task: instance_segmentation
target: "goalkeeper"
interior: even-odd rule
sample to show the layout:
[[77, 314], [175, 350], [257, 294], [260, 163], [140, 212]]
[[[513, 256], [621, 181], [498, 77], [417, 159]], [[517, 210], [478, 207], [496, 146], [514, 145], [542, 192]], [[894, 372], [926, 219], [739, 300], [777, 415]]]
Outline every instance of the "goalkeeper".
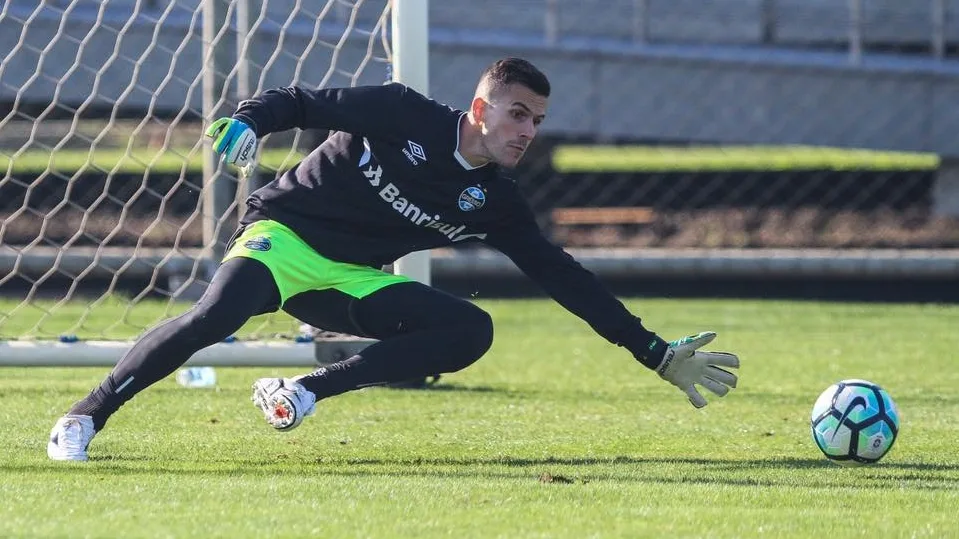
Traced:
[[638, 361], [681, 390], [697, 409], [707, 404], [696, 385], [723, 397], [738, 380], [728, 369], [740, 365], [735, 354], [699, 351], [716, 336], [710, 331], [669, 343], [648, 329], [571, 256], [545, 238], [510, 174], [532, 141], [546, 115], [550, 86], [546, 76], [526, 60], [506, 57], [483, 71], [468, 110], [462, 111], [437, 103], [401, 84], [314, 90], [292, 87], [272, 89], [241, 103], [232, 117], [219, 119], [207, 131], [217, 152], [229, 163], [243, 168], [254, 164], [258, 137], [295, 128], [333, 130], [327, 139], [300, 163], [248, 197], [247, 211], [204, 295], [191, 310], [146, 332], [101, 383], [55, 424], [47, 447], [50, 459], [86, 460], [91, 439], [127, 400], [181, 367], [194, 353], [233, 334], [253, 315], [281, 309], [312, 326], [378, 340], [359, 354], [293, 379], [265, 378], [253, 383], [253, 400], [273, 428], [289, 431], [315, 412], [315, 402], [352, 390], [462, 370], [480, 358], [492, 344], [493, 325], [489, 315], [472, 303], [379, 268], [413, 251], [482, 242], [504, 253], [557, 302], [590, 325], [600, 336], [626, 349]]

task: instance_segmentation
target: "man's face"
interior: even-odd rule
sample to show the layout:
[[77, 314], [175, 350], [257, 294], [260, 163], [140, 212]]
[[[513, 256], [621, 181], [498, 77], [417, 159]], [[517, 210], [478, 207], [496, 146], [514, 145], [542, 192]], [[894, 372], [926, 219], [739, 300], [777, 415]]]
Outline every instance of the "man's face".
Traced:
[[502, 166], [510, 168], [515, 167], [536, 135], [540, 124], [545, 117], [548, 98], [539, 95], [521, 84], [512, 84], [490, 96], [490, 101], [483, 104], [481, 122], [484, 147], [492, 161]]

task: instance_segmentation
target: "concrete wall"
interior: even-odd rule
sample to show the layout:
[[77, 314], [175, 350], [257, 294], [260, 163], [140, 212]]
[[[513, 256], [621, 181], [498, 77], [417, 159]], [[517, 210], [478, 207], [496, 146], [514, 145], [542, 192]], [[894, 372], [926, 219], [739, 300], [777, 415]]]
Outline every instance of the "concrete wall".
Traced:
[[[96, 11], [95, 6], [83, 5], [63, 14], [51, 8], [33, 12], [28, 9], [10, 9], [10, 15], [0, 19], [0, 101], [17, 99], [25, 103], [55, 101], [75, 108], [84, 103], [117, 105], [199, 113], [201, 100], [201, 71], [204, 65], [201, 34], [202, 18], [194, 9], [198, 0], [178, 0], [167, 13], [145, 12], [131, 17], [131, 11], [113, 10]], [[261, 83], [265, 87], [290, 84], [295, 81], [305, 85], [350, 85], [358, 73], [357, 83], [378, 84], [387, 78], [386, 55], [381, 46], [367, 52], [373, 22], [357, 25], [343, 43], [338, 43], [346, 30], [341, 18], [331, 17], [317, 30], [309, 13], [297, 12], [287, 24], [288, 28], [277, 48], [280, 27], [277, 20], [263, 19], [248, 48], [254, 65], [254, 84]], [[221, 41], [233, 52], [236, 47], [235, 34], [227, 32]], [[233, 71], [236, 54], [226, 68]], [[361, 69], [365, 61], [370, 65], [368, 70]], [[314, 29], [319, 40], [314, 44]]]
[[431, 55], [432, 91], [435, 98], [461, 104], [470, 98], [475, 78], [469, 76], [502, 54], [520, 54], [529, 57], [551, 77], [554, 90], [545, 129], [608, 138], [771, 144], [807, 144], [922, 151], [959, 155], [959, 139], [953, 135], [959, 127], [959, 69], [939, 70], [916, 64], [913, 70], [896, 70], [892, 65], [869, 70], [846, 64], [840, 57], [830, 62], [798, 61], [773, 54], [723, 57], [717, 54], [696, 55], [645, 50], [631, 53], [588, 53], [516, 47], [448, 46], [433, 46]]

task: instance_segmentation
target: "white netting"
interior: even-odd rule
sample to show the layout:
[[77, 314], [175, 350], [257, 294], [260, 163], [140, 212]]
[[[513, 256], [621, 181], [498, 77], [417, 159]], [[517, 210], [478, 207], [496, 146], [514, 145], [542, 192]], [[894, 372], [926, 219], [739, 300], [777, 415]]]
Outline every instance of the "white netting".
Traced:
[[[235, 171], [215, 164], [202, 139], [204, 125], [219, 116], [231, 114], [240, 100], [266, 88], [295, 84], [310, 87], [379, 84], [389, 78], [388, 4], [386, 0], [327, 1], [283, 0], [10, 0], [0, 13], [0, 339], [45, 339], [67, 334], [86, 339], [127, 338], [183, 309], [203, 285], [235, 223], [246, 194], [326, 134], [306, 131], [272, 135], [263, 142], [262, 165], [250, 186], [238, 181]], [[279, 332], [296, 333], [296, 324], [286, 317], [259, 319], [244, 329], [244, 336], [257, 338]]]

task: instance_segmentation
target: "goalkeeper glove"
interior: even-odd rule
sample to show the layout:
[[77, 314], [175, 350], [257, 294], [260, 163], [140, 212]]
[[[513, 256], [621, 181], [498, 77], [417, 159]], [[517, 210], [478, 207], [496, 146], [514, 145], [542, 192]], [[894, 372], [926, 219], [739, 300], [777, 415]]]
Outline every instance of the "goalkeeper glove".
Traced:
[[725, 352], [713, 352], [699, 351], [698, 349], [712, 341], [717, 335], [713, 332], [704, 332], [697, 335], [686, 337], [669, 343], [663, 360], [655, 370], [659, 376], [685, 392], [691, 404], [698, 409], [706, 406], [707, 402], [694, 385], [699, 384], [722, 398], [731, 388], [736, 388], [737, 376], [720, 367], [739, 368], [739, 360], [736, 355]]
[[237, 119], [224, 117], [217, 120], [206, 130], [205, 135], [213, 139], [213, 148], [215, 152], [224, 156], [224, 161], [244, 169], [253, 165], [257, 146], [256, 136], [252, 129], [245, 123]]

